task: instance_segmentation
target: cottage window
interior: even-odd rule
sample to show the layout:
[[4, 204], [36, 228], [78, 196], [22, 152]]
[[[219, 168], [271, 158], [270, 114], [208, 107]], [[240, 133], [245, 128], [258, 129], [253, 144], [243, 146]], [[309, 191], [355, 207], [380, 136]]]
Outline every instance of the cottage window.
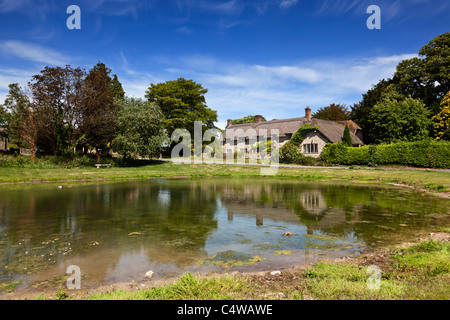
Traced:
[[318, 144], [316, 143], [310, 143], [308, 144], [304, 144], [303, 147], [303, 153], [307, 154], [311, 153], [313, 154], [317, 154], [318, 152]]

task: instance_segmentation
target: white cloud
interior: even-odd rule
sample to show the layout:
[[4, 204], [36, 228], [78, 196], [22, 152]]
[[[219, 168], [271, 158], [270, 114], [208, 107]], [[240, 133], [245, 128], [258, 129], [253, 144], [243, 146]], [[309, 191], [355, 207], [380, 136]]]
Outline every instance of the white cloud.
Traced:
[[280, 4], [280, 7], [283, 8], [288, 8], [294, 5], [299, 1], [297, 0], [282, 0]]
[[64, 65], [68, 64], [70, 59], [55, 50], [38, 45], [21, 41], [10, 40], [6, 41], [0, 42], [0, 51], [6, 55], [11, 56], [25, 60], [30, 61], [38, 62], [56, 66], [57, 65]]
[[26, 89], [27, 83], [31, 78], [34, 75], [38, 73], [38, 70], [26, 70], [14, 68], [0, 68], [0, 104], [4, 103], [5, 98], [9, 91], [8, 85], [13, 83], [17, 83], [23, 88], [21, 89]]
[[[252, 114], [261, 114], [269, 120], [275, 118], [279, 119], [284, 118], [303, 116], [305, 107], [309, 106], [314, 110], [332, 103], [343, 103], [349, 106], [361, 100], [361, 95], [382, 79], [392, 77], [399, 62], [417, 56], [415, 53], [398, 55], [340, 60], [319, 60], [303, 61], [295, 64], [273, 65], [255, 65], [229, 62], [217, 60], [211, 57], [186, 57], [172, 63], [173, 68], [165, 69], [169, 73], [190, 77], [210, 90], [206, 96], [208, 106], [218, 111], [219, 120], [218, 124], [224, 124], [228, 118], [236, 118]], [[201, 61], [207, 62], [202, 66]]]
[[156, 74], [147, 72], [142, 64], [134, 65], [132, 57], [128, 59], [122, 51], [117, 57], [116, 66], [112, 66], [128, 95], [143, 98], [150, 84], [173, 80], [182, 77], [192, 79], [207, 89], [206, 99], [209, 107], [218, 111], [218, 126], [224, 128], [227, 119], [233, 119], [248, 115], [261, 114], [269, 120], [303, 116], [305, 107], [310, 106], [314, 111], [331, 103], [343, 103], [350, 106], [361, 100], [361, 95], [382, 79], [392, 77], [399, 62], [417, 56], [416, 54], [406, 54], [347, 59], [319, 59], [276, 65], [248, 64], [217, 59], [213, 56], [201, 55], [185, 56], [171, 59], [155, 57], [146, 62], [150, 65], [157, 64], [161, 69]]

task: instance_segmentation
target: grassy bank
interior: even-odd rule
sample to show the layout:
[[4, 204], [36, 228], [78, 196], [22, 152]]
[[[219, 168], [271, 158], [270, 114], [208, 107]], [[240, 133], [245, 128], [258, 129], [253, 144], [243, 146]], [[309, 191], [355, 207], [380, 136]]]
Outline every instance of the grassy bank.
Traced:
[[[89, 166], [84, 166], [72, 168], [12, 167], [0, 167], [0, 183], [21, 183], [52, 182], [71, 183], [79, 181], [86, 181], [140, 179], [184, 177], [261, 177], [261, 166], [218, 164], [175, 164], [171, 162], [156, 162], [150, 165], [127, 167], [112, 167], [108, 169], [103, 168], [99, 169]], [[450, 192], [450, 172], [425, 170], [411, 170], [404, 168], [347, 168], [343, 169], [316, 167], [312, 168], [288, 167], [279, 167], [276, 175], [266, 178], [295, 178], [307, 181], [311, 180], [320, 181], [332, 179], [346, 181], [390, 183], [395, 183], [432, 190], [439, 192]]]
[[[146, 289], [124, 290], [109, 290], [76, 297], [70, 296], [62, 289], [52, 298], [57, 299], [121, 300], [156, 300], [160, 299], [193, 300], [242, 300], [287, 299], [354, 300], [376, 299], [385, 300], [421, 300], [450, 299], [450, 234], [444, 231], [444, 240], [429, 240], [407, 247], [399, 247], [381, 250], [358, 258], [317, 263], [280, 272], [249, 274], [229, 274], [213, 276], [197, 276], [187, 273], [174, 282]], [[372, 274], [367, 268], [375, 264], [381, 272], [379, 289], [369, 288], [367, 283]], [[36, 299], [48, 299], [42, 295]]]

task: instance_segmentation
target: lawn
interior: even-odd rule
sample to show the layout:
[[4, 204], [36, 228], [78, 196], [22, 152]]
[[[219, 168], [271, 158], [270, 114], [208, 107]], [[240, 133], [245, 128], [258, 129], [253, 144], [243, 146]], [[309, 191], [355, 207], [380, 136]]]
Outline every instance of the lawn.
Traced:
[[73, 183], [79, 181], [88, 181], [140, 179], [163, 178], [196, 177], [253, 177], [276, 178], [293, 178], [307, 181], [312, 180], [317, 181], [334, 180], [351, 181], [365, 183], [375, 182], [380, 183], [395, 183], [432, 190], [438, 192], [450, 192], [450, 172], [444, 171], [423, 170], [403, 168], [335, 168], [313, 167], [279, 167], [275, 175], [261, 176], [261, 166], [221, 164], [175, 164], [171, 162], [157, 162], [150, 165], [130, 167], [114, 167], [97, 169], [93, 167], [61, 168], [39, 168], [33, 167], [19, 168], [0, 167], [0, 183], [47, 182]]

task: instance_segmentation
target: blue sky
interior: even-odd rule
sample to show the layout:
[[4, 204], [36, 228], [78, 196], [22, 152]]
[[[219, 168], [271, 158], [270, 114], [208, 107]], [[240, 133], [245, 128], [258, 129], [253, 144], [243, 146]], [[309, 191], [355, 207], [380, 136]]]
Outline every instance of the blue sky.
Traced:
[[[392, 76], [399, 61], [416, 56], [420, 48], [437, 35], [450, 31], [450, 0], [317, 0], [313, 1], [297, 0], [129, 0], [86, 0], [80, 1], [0, 0], [0, 103], [5, 99], [9, 83], [17, 82], [24, 85], [46, 65], [52, 66], [69, 64], [89, 69], [99, 61], [104, 62], [120, 79], [128, 96], [143, 97], [150, 84], [185, 77], [200, 83], [210, 91], [206, 95], [208, 107], [218, 111], [218, 126], [224, 128], [227, 118], [236, 118], [252, 114], [260, 114], [269, 119], [303, 116], [305, 107], [310, 106], [313, 111], [332, 103], [343, 103], [349, 106], [361, 100], [361, 95], [381, 79]], [[78, 5], [81, 10], [81, 30], [70, 30], [66, 27], [67, 9], [71, 5]], [[381, 8], [381, 30], [369, 30], [365, 24], [370, 15], [365, 12], [371, 4]]]

